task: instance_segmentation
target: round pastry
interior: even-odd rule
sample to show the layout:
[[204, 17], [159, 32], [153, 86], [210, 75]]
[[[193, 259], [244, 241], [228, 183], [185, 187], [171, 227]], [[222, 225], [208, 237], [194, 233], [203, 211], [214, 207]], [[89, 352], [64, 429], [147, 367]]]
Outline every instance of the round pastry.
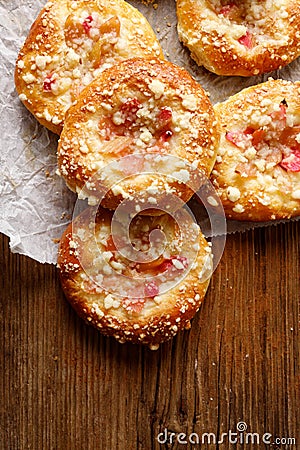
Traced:
[[277, 219], [289, 218], [300, 214], [300, 83], [281, 80], [270, 80], [266, 82], [243, 90], [226, 101], [215, 106], [216, 114], [222, 127], [220, 144], [216, 164], [212, 173], [212, 181], [222, 201], [226, 215], [231, 218], [239, 220], [267, 221]]
[[231, 0], [177, 0], [178, 29], [179, 39], [189, 48], [192, 57], [198, 64], [219, 75], [229, 75], [250, 76], [268, 72], [281, 68], [300, 56], [300, 2], [269, 0], [247, 0], [243, 1]]
[[[69, 225], [61, 239], [58, 260], [62, 287], [69, 302], [83, 319], [106, 335], [113, 336], [120, 342], [130, 341], [149, 345], [151, 349], [156, 349], [160, 343], [173, 337], [178, 331], [190, 328], [190, 320], [198, 310], [205, 295], [212, 272], [212, 255], [211, 248], [196, 224], [190, 225], [184, 224], [184, 217], [180, 224], [169, 215], [152, 217], [148, 216], [135, 216], [130, 225], [128, 242], [132, 247], [131, 252], [124, 254], [126, 247], [126, 240], [117, 225], [113, 228], [112, 213], [108, 210], [89, 207]], [[159, 237], [162, 233], [166, 241], [161, 250]], [[184, 237], [182, 237], [182, 227], [185, 227]]]
[[[216, 149], [219, 135], [212, 105], [202, 88], [185, 70], [171, 63], [155, 59], [149, 60], [134, 58], [105, 71], [81, 93], [76, 104], [69, 109], [58, 147], [58, 163], [60, 172], [70, 189], [79, 193], [81, 198], [89, 198], [90, 204], [95, 204], [98, 195], [107, 192], [103, 206], [114, 209], [123, 199], [148, 189], [149, 196], [158, 195], [161, 189], [177, 194], [186, 202], [194, 192], [189, 188], [190, 174], [186, 167], [185, 161], [191, 165], [193, 169], [201, 171], [204, 175], [209, 176], [216, 158]], [[162, 173], [178, 178], [167, 185], [161, 176]], [[154, 170], [150, 170], [154, 159], [157, 163]], [[147, 171], [149, 175], [136, 175]]]
[[87, 85], [105, 69], [121, 61], [135, 56], [146, 57], [163, 57], [161, 48], [150, 25], [142, 14], [129, 4], [122, 0], [57, 0], [48, 2], [39, 15], [32, 27], [24, 45], [19, 54], [16, 65], [15, 78], [16, 87], [21, 100], [42, 125], [54, 132], [60, 134], [66, 112], [70, 106], [77, 98], [81, 90]]

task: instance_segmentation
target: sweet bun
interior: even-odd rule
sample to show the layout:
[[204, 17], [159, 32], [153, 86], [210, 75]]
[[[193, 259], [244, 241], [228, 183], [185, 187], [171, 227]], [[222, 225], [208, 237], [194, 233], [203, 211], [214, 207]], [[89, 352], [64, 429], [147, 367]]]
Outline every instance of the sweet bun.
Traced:
[[[159, 195], [159, 191], [171, 191], [181, 197], [183, 201], [189, 200], [193, 193], [188, 184], [190, 175], [187, 171], [185, 161], [208, 177], [215, 162], [219, 133], [212, 105], [204, 91], [194, 79], [183, 69], [169, 62], [156, 59], [149, 60], [137, 58], [123, 62], [101, 73], [80, 95], [77, 102], [68, 111], [58, 147], [58, 164], [60, 172], [70, 189], [80, 194], [80, 198], [88, 198], [90, 204], [96, 204], [97, 196], [107, 191], [103, 206], [113, 209], [126, 198], [148, 189], [151, 197]], [[166, 185], [158, 165], [157, 173], [136, 175], [143, 172], [152, 172], [146, 168], [151, 155], [168, 166], [161, 169], [171, 176], [178, 174], [178, 178]], [[109, 183], [103, 174], [112, 163], [116, 164], [109, 173]], [[176, 157], [174, 164], [169, 162], [172, 156]], [[118, 180], [128, 177], [120, 186]], [[119, 158], [125, 158], [119, 163]]]
[[277, 219], [283, 219], [300, 215], [300, 83], [281, 80], [270, 80], [266, 82], [243, 90], [226, 101], [215, 106], [215, 111], [221, 125], [221, 139], [216, 164], [212, 173], [212, 181], [221, 199], [227, 216], [239, 220], [267, 221]]
[[179, 39], [189, 48], [192, 57], [199, 66], [204, 66], [209, 70], [219, 75], [229, 75], [250, 76], [270, 72], [288, 64], [300, 55], [300, 3], [292, 1], [262, 0], [231, 1], [215, 0], [177, 0], [178, 29]]
[[167, 242], [162, 252], [152, 252], [151, 261], [143, 262], [137, 257], [128, 259], [121, 254], [125, 244], [118, 232], [112, 235], [112, 213], [106, 209], [89, 207], [70, 224], [61, 239], [58, 260], [61, 281], [64, 292], [68, 300], [80, 317], [106, 335], [115, 337], [118, 341], [147, 344], [155, 350], [160, 343], [173, 337], [178, 331], [190, 328], [190, 320], [198, 310], [207, 290], [212, 270], [212, 255], [210, 247], [196, 224], [188, 228], [183, 241], [178, 224], [169, 214], [157, 217], [137, 216], [131, 221], [129, 235], [138, 257], [149, 251], [152, 232], [164, 233]]
[[150, 25], [142, 14], [129, 4], [122, 0], [57, 0], [48, 2], [42, 10], [32, 27], [17, 60], [15, 74], [15, 84], [21, 100], [41, 124], [58, 134], [61, 132], [66, 111], [77, 98], [82, 88], [89, 84], [102, 70], [130, 57], [163, 57], [161, 48]]

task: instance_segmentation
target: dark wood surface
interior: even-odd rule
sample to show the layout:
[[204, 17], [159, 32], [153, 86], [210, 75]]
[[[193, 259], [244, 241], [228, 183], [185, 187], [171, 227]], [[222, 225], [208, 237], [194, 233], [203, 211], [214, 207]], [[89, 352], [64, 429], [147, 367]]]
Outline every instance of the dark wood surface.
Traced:
[[[22, 256], [10, 254], [7, 237], [1, 236], [1, 350], [0, 354], [1, 384], [0, 449], [19, 449], [101, 449], [106, 450], [190, 448], [217, 449], [300, 449], [299, 382], [299, 238], [300, 222], [281, 225], [229, 236], [221, 262], [213, 276], [203, 307], [193, 321], [192, 330], [181, 334], [155, 352], [138, 346], [122, 345], [102, 336], [95, 330], [86, 326], [76, 315], [66, 301], [61, 290], [55, 267], [41, 264]], [[259, 434], [260, 444], [240, 444], [230, 443], [224, 437], [224, 443], [208, 444], [206, 435], [204, 445], [179, 444], [177, 439], [184, 440], [183, 432], [196, 442], [195, 432], [202, 439], [204, 433], [214, 433], [220, 442], [222, 433], [236, 432], [239, 421], [247, 424], [247, 432]], [[266, 432], [272, 434], [271, 442], [275, 442], [275, 438], [295, 438], [296, 444], [264, 444], [261, 439]], [[166, 428], [177, 435], [168, 436], [169, 443], [159, 444], [156, 436]]]

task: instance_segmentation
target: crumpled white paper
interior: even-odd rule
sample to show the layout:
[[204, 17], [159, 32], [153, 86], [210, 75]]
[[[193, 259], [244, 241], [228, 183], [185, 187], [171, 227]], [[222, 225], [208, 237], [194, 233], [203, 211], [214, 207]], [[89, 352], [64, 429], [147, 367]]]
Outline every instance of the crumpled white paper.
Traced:
[[[67, 189], [64, 182], [56, 173], [56, 151], [58, 137], [48, 131], [38, 123], [20, 102], [14, 86], [14, 68], [17, 55], [39, 10], [44, 6], [45, 1], [15, 0], [0, 0], [0, 103], [2, 128], [0, 162], [0, 231], [10, 237], [10, 247], [13, 252], [23, 254], [43, 263], [56, 263], [58, 240], [71, 219], [76, 196]], [[212, 74], [196, 65], [189, 56], [189, 52], [179, 43], [176, 28], [175, 1], [159, 0], [157, 10], [151, 4], [147, 6], [137, 0], [129, 1], [146, 16], [153, 27], [169, 60], [187, 69], [209, 93], [213, 103], [223, 100], [242, 89], [265, 80], [271, 75], [275, 78], [279, 77], [292, 80], [300, 79], [300, 60], [296, 61], [281, 71], [264, 76], [247, 78], [235, 77], [220, 77]], [[265, 224], [242, 223], [230, 221], [228, 225], [228, 232], [241, 231]]]

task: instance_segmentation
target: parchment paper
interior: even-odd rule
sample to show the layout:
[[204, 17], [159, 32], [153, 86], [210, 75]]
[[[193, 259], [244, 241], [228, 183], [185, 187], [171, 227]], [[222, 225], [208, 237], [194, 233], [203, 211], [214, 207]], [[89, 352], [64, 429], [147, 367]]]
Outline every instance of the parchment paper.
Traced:
[[[14, 0], [0, 0], [0, 106], [1, 110], [0, 195], [0, 231], [10, 237], [10, 247], [13, 252], [23, 254], [44, 263], [56, 263], [58, 240], [71, 218], [76, 196], [67, 189], [64, 182], [56, 173], [56, 150], [58, 137], [41, 126], [37, 122], [21, 103], [15, 90], [13, 76], [16, 57], [27, 35], [31, 25], [46, 1]], [[138, 0], [131, 0], [131, 4], [141, 10], [150, 22], [160, 41], [166, 56], [169, 60], [186, 68], [210, 94], [210, 98], [213, 103], [225, 100], [229, 96], [244, 88], [265, 80], [269, 77], [289, 79], [295, 81], [300, 79], [300, 60], [296, 61], [280, 71], [262, 76], [249, 78], [216, 76], [197, 66], [191, 59], [188, 51], [179, 43], [176, 28], [175, 0], [158, 0], [147, 5]], [[270, 225], [269, 223], [257, 224], [228, 221], [228, 232], [242, 231], [258, 226]]]

